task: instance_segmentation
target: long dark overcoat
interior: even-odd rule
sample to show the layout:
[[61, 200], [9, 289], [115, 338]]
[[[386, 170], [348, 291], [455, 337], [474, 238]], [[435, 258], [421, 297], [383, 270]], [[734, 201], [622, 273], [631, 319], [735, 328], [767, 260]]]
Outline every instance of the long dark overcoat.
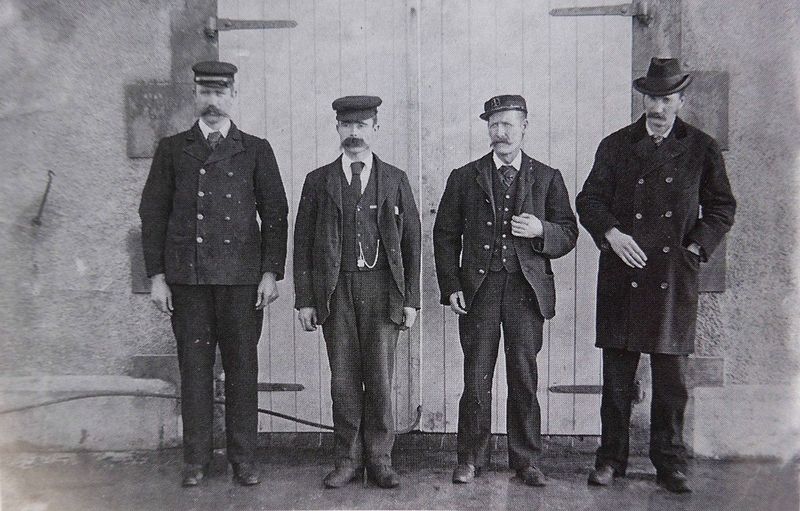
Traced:
[[[581, 224], [589, 231], [600, 251], [597, 293], [596, 342], [597, 347], [623, 348], [644, 353], [688, 354], [694, 351], [698, 295], [698, 275], [701, 259], [706, 261], [733, 224], [736, 206], [718, 144], [712, 137], [677, 118], [669, 136], [657, 147], [648, 135], [643, 115], [638, 121], [610, 135], [600, 143], [592, 170], [575, 202]], [[631, 236], [647, 255], [646, 267], [642, 269], [630, 268], [615, 254], [605, 238], [605, 233], [613, 227]], [[700, 258], [686, 249], [693, 241], [701, 246]]]
[[[274, 272], [279, 281], [283, 276], [286, 253], [288, 205], [275, 157], [268, 141], [240, 131], [233, 123], [227, 135], [213, 152], [196, 122], [190, 130], [161, 139], [153, 159], [139, 207], [145, 263], [148, 276], [165, 272], [167, 284], [245, 285], [258, 284], [264, 272]], [[256, 211], [261, 220], [261, 227], [257, 224]]]
[[[471, 307], [475, 294], [488, 273], [497, 222], [492, 185], [493, 160], [491, 152], [483, 157], [451, 172], [437, 212], [433, 233], [436, 269], [441, 295], [441, 303], [447, 305], [452, 292], [463, 291], [467, 307]], [[542, 220], [544, 236], [531, 239], [513, 237], [514, 247], [526, 279], [535, 292], [542, 315], [548, 319], [555, 315], [555, 285], [550, 260], [565, 255], [574, 248], [578, 233], [577, 223], [571, 207], [568, 192], [559, 171], [533, 159], [523, 152], [520, 170], [516, 178], [519, 182], [514, 214], [530, 213]]]
[[[317, 308], [317, 322], [323, 324], [329, 315], [331, 298], [339, 277], [342, 251], [342, 165], [341, 156], [333, 162], [310, 172], [305, 179], [297, 214], [294, 232], [294, 257], [295, 308], [312, 307]], [[403, 307], [420, 308], [420, 283], [421, 225], [419, 215], [407, 175], [401, 170], [384, 162], [374, 155], [374, 168], [377, 190], [378, 227], [380, 239], [384, 246], [395, 285], [390, 294], [390, 320], [397, 324], [403, 324]]]

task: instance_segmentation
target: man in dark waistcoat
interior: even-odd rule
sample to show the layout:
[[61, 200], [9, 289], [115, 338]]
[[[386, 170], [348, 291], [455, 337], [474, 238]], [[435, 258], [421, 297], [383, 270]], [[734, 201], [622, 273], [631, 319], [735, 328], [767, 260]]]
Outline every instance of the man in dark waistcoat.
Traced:
[[331, 388], [335, 437], [335, 469], [324, 478], [324, 486], [335, 489], [362, 478], [365, 465], [370, 480], [383, 488], [396, 487], [400, 480], [392, 467], [391, 454], [394, 441], [394, 421], [391, 398], [391, 382], [395, 349], [399, 332], [413, 326], [420, 304], [420, 275], [421, 225], [416, 205], [406, 173], [380, 160], [371, 150], [370, 144], [378, 130], [377, 114], [380, 98], [372, 96], [346, 96], [333, 102], [343, 153], [336, 161], [308, 173], [304, 184], [296, 218], [294, 241], [294, 271], [296, 306], [302, 327], [309, 332], [322, 325], [331, 371]]
[[257, 431], [257, 345], [261, 331], [264, 306], [279, 297], [276, 282], [283, 277], [286, 252], [288, 205], [275, 157], [267, 141], [240, 131], [228, 118], [236, 93], [234, 83], [235, 65], [221, 62], [202, 62], [193, 66], [195, 112], [199, 120], [187, 131], [160, 140], [139, 205], [146, 270], [152, 281], [151, 297], [159, 309], [170, 316], [176, 340], [181, 377], [181, 407], [183, 422], [184, 461], [183, 486], [196, 486], [205, 476], [212, 452], [213, 372], [217, 344], [220, 349], [225, 376], [227, 457], [233, 468], [235, 482], [247, 486], [260, 482], [253, 463]]
[[541, 451], [541, 419], [537, 395], [537, 373], [536, 356], [542, 345], [543, 323], [555, 315], [555, 289], [550, 260], [565, 255], [575, 247], [578, 231], [567, 190], [559, 171], [529, 157], [520, 150], [528, 123], [526, 103], [522, 96], [505, 95], [492, 98], [485, 103], [481, 118], [487, 121], [493, 152], [450, 173], [436, 218], [433, 235], [436, 267], [442, 302], [459, 315], [459, 334], [464, 357], [464, 388], [459, 405], [458, 430], [458, 464], [453, 473], [453, 483], [469, 483], [490, 460], [492, 382], [502, 328], [505, 347], [508, 385], [507, 418], [509, 464], [523, 482], [531, 486], [545, 486], [545, 477], [535, 465]]
[[684, 92], [692, 76], [681, 71], [678, 59], [652, 59], [646, 76], [633, 81], [633, 87], [642, 94], [645, 113], [638, 121], [606, 137], [599, 145], [592, 169], [575, 203], [582, 223], [600, 249], [596, 323], [596, 346], [603, 348], [603, 388], [601, 406], [602, 436], [589, 484], [604, 486], [610, 484], [615, 476], [624, 476], [627, 467], [631, 405], [635, 375], [641, 352], [649, 354], [652, 372], [652, 391], [650, 457], [657, 470], [657, 482], [674, 493], [691, 492], [687, 479], [687, 453], [683, 438], [684, 413], [688, 398], [687, 381], [687, 359], [694, 349], [698, 296], [698, 272], [701, 261], [706, 261], [733, 224], [736, 207], [720, 150], [713, 138], [676, 117], [684, 102]]

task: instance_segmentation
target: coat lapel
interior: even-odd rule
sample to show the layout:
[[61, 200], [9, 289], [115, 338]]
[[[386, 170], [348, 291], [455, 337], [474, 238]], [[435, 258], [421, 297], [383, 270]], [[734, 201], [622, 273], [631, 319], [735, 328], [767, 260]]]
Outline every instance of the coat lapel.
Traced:
[[377, 156], [373, 154], [374, 160], [374, 167], [377, 189], [377, 199], [378, 215], [382, 211], [382, 207], [387, 198], [389, 192], [397, 188], [397, 177], [394, 175], [386, 172], [386, 168], [385, 163], [380, 160]]
[[183, 152], [204, 163], [211, 152], [210, 148], [205, 141], [201, 130], [197, 121], [191, 128], [187, 133], [186, 138], [186, 144], [183, 149]]
[[641, 161], [639, 167], [639, 175], [644, 176], [658, 169], [664, 165], [681, 156], [687, 149], [685, 141], [686, 132], [685, 125], [681, 119], [676, 118], [673, 128], [670, 134], [662, 143], [660, 147], [656, 147], [647, 133], [645, 125], [645, 116], [643, 115], [632, 128], [632, 141], [635, 155]]
[[209, 164], [232, 158], [236, 154], [245, 151], [244, 147], [242, 143], [242, 138], [241, 133], [238, 129], [235, 124], [232, 123], [227, 136], [222, 139], [215, 151], [212, 152], [207, 158], [206, 163]]
[[534, 163], [533, 159], [523, 152], [520, 171], [516, 178], [518, 181], [517, 193], [515, 207], [515, 214], [519, 215], [522, 212], [525, 201], [530, 192], [535, 181], [534, 170]]
[[342, 195], [341, 172], [341, 161], [342, 157], [341, 156], [328, 166], [326, 178], [326, 190], [336, 205], [340, 212], [342, 209]]
[[476, 180], [478, 184], [483, 191], [486, 197], [490, 202], [493, 214], [496, 221], [496, 208], [494, 198], [492, 191], [492, 177], [491, 173], [494, 171], [494, 167], [492, 157], [492, 153], [490, 152], [479, 160], [476, 165]]

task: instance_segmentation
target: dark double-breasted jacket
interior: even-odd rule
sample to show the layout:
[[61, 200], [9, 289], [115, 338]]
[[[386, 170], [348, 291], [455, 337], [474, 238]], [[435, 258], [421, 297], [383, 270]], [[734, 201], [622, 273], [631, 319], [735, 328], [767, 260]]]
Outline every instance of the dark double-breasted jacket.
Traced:
[[[647, 134], [644, 115], [638, 121], [608, 136], [600, 143], [591, 172], [575, 202], [581, 223], [589, 232], [600, 250], [597, 299], [596, 345], [648, 353], [687, 354], [693, 352], [697, 311], [699, 265], [713, 252], [733, 223], [736, 206], [719, 147], [713, 138], [678, 118], [669, 136], [657, 147]], [[613, 227], [631, 236], [647, 255], [646, 267], [640, 269], [629, 268], [611, 249], [604, 235]], [[702, 251], [700, 258], [686, 249], [693, 242], [699, 244]]]
[[[318, 323], [324, 323], [330, 312], [330, 300], [339, 278], [342, 253], [342, 177], [341, 156], [333, 162], [311, 172], [306, 176], [297, 213], [294, 234], [294, 254], [295, 308], [316, 307]], [[407, 175], [401, 170], [384, 162], [374, 155], [374, 169], [377, 191], [377, 219], [379, 236], [386, 253], [395, 286], [390, 291], [389, 318], [398, 325], [403, 323], [403, 307], [420, 308], [420, 281], [421, 227], [419, 215]]]
[[[213, 152], [196, 122], [190, 130], [161, 139], [154, 156], [139, 208], [145, 263], [148, 276], [164, 273], [169, 284], [197, 284], [238, 285], [257, 284], [264, 272], [274, 272], [278, 280], [283, 277], [286, 253], [288, 204], [274, 153], [266, 140], [244, 133], [232, 123], [227, 135]], [[261, 221], [261, 226], [257, 223], [256, 212]]]
[[[441, 304], [449, 304], [450, 294], [463, 290], [467, 307], [471, 306], [475, 294], [489, 270], [497, 223], [495, 200], [492, 191], [492, 172], [496, 172], [491, 152], [483, 157], [451, 172], [437, 212], [433, 234], [436, 270], [441, 294]], [[565, 255], [574, 248], [578, 234], [577, 223], [571, 207], [568, 192], [559, 171], [533, 159], [523, 152], [520, 170], [516, 178], [519, 182], [514, 214], [529, 213], [540, 219], [544, 229], [543, 236], [532, 239], [513, 237], [514, 247], [524, 276], [535, 292], [542, 315], [548, 319], [555, 315], [555, 286], [550, 260]]]

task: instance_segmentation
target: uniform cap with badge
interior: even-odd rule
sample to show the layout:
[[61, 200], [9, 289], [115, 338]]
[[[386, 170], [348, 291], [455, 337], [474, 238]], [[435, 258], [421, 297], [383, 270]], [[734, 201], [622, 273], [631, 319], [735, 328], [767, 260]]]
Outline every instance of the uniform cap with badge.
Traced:
[[524, 112], [527, 116], [527, 108], [525, 99], [519, 95], [498, 95], [485, 102], [484, 107], [484, 112], [479, 117], [484, 120], [488, 120], [491, 115], [498, 112], [514, 110]]
[[230, 63], [217, 61], [203, 61], [195, 64], [191, 67], [194, 73], [194, 82], [197, 84], [210, 87], [229, 87], [233, 85], [234, 81], [234, 76], [238, 70], [236, 66]]

